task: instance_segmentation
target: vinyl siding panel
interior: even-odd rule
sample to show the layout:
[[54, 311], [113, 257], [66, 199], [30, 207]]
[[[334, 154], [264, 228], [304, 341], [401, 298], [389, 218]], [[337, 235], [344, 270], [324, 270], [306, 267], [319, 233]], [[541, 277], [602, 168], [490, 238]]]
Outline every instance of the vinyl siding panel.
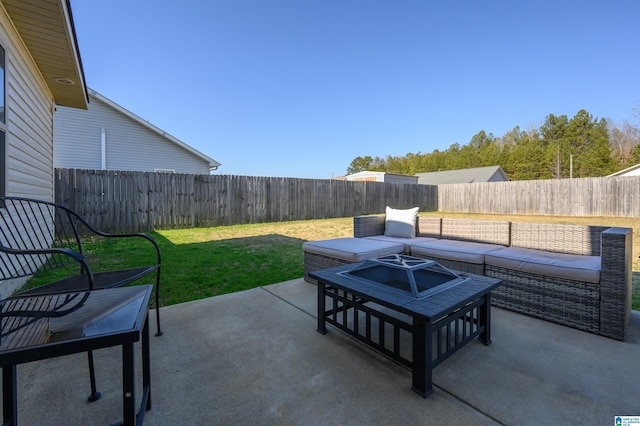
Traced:
[[417, 184], [418, 178], [416, 177], [409, 177], [392, 175], [386, 174], [384, 178], [384, 182], [387, 183], [400, 183]]
[[0, 7], [0, 40], [6, 52], [6, 112], [7, 126], [6, 143], [7, 185], [6, 194], [33, 197], [53, 201], [53, 139], [52, 96], [27, 50], [14, 29], [4, 9]]
[[101, 150], [101, 128], [106, 130], [106, 170], [152, 171], [158, 169], [169, 169], [178, 173], [209, 174], [209, 166], [208, 162], [177, 145], [175, 143], [118, 111], [91, 95], [88, 111], [64, 107], [57, 107], [54, 120], [54, 159], [55, 167], [63, 168], [102, 169]]
[[63, 168], [96, 169], [101, 169], [101, 128], [108, 124], [100, 120], [102, 115], [95, 113], [96, 105], [91, 101], [87, 110], [76, 111], [72, 108], [57, 106], [54, 115], [54, 163], [56, 167]]
[[346, 176], [346, 181], [370, 181], [390, 183], [403, 183], [418, 184], [418, 177], [416, 176], [401, 175], [383, 172], [369, 171], [362, 171]]
[[632, 170], [620, 176], [640, 176], [640, 168], [638, 168], [633, 170]]
[[[5, 61], [6, 83], [5, 89], [6, 113], [6, 195], [32, 197], [52, 201], [54, 196], [53, 179], [53, 118], [52, 114], [53, 98], [30, 55], [6, 14], [4, 7], [0, 3], [0, 41], [6, 53]], [[0, 298], [4, 299], [24, 284], [24, 279], [4, 281], [0, 287]]]

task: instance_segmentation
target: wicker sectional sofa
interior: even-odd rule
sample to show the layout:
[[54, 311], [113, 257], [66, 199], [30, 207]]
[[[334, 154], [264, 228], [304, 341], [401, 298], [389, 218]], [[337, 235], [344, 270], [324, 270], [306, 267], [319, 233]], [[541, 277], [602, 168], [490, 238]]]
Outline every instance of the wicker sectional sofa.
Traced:
[[632, 229], [613, 227], [453, 219], [417, 216], [415, 238], [385, 237], [385, 215], [371, 215], [354, 217], [354, 238], [347, 238], [303, 243], [305, 280], [311, 281], [307, 272], [393, 253], [403, 253], [434, 260], [452, 269], [499, 278], [504, 284], [492, 292], [494, 305], [528, 315], [623, 341], [631, 310], [631, 281]]

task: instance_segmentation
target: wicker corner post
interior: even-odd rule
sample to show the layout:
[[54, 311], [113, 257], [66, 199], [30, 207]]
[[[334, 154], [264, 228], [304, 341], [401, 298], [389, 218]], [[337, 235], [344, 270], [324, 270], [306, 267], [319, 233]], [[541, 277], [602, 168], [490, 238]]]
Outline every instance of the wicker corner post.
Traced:
[[602, 254], [600, 314], [600, 334], [609, 337], [620, 340], [624, 340], [626, 330], [630, 317], [632, 298], [632, 244], [633, 230], [629, 228], [610, 228], [602, 233]]

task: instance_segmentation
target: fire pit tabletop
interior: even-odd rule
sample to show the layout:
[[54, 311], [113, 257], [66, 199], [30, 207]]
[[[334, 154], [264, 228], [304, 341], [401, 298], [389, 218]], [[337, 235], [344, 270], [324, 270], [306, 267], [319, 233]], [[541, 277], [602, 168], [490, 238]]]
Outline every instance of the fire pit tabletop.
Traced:
[[[327, 269], [310, 272], [311, 276], [317, 280], [322, 280], [328, 284], [336, 284], [354, 294], [408, 315], [419, 315], [433, 320], [447, 314], [459, 306], [470, 302], [477, 298], [479, 294], [485, 293], [500, 285], [502, 280], [483, 276], [446, 270], [454, 274], [452, 282], [446, 282], [439, 286], [433, 287], [417, 297], [409, 291], [399, 291], [395, 287], [348, 274], [353, 270], [357, 271], [369, 264], [370, 260], [353, 264], [343, 265]], [[422, 262], [436, 263], [423, 259]], [[411, 265], [411, 269], [415, 270], [415, 265]]]

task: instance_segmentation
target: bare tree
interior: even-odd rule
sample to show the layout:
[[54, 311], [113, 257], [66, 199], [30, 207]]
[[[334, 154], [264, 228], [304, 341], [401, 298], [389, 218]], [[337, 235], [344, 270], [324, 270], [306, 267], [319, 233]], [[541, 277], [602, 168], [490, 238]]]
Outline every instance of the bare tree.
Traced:
[[640, 133], [640, 101], [637, 101], [631, 111], [631, 115], [632, 117], [631, 121], [631, 125], [639, 135]]
[[[628, 120], [623, 120], [621, 124], [615, 124], [611, 121], [608, 121], [608, 131], [612, 154], [617, 161], [623, 166], [634, 161], [632, 157], [632, 152], [636, 146], [640, 145], [640, 128]], [[640, 108], [637, 111], [639, 121], [640, 119]]]

